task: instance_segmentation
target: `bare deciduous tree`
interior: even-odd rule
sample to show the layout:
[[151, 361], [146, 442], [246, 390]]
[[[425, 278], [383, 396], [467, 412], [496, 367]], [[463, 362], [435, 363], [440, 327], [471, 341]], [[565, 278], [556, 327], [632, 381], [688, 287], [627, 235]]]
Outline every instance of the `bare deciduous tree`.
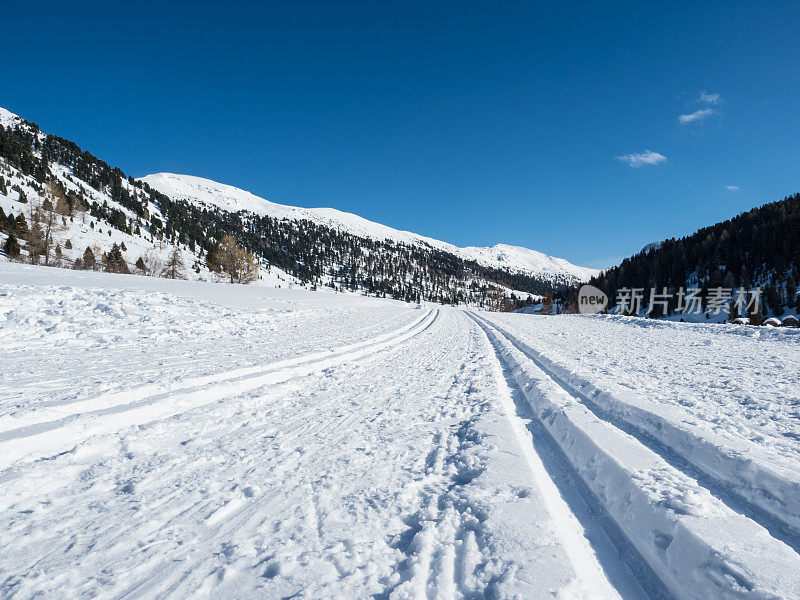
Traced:
[[162, 277], [173, 279], [186, 279], [185, 268], [184, 262], [179, 248], [175, 247], [171, 253], [161, 273]]
[[552, 295], [548, 293], [544, 297], [542, 301], [542, 306], [540, 314], [545, 315], [554, 315], [554, 301]]
[[159, 253], [154, 248], [150, 248], [141, 258], [145, 268], [141, 270], [146, 275], [154, 277], [160, 276], [164, 268], [164, 262]]
[[88, 210], [88, 206], [86, 201], [84, 198], [82, 193], [70, 193], [69, 200], [71, 204], [71, 214], [77, 213], [81, 220], [81, 224], [85, 224], [86, 214]]
[[32, 262], [38, 262], [38, 256], [44, 256], [44, 265], [50, 265], [50, 255], [56, 232], [64, 228], [59, 219], [68, 213], [68, 206], [63, 190], [53, 182], [48, 182], [45, 189], [45, 199], [41, 204], [35, 203], [31, 204], [30, 214], [32, 225], [29, 237], [29, 255]]

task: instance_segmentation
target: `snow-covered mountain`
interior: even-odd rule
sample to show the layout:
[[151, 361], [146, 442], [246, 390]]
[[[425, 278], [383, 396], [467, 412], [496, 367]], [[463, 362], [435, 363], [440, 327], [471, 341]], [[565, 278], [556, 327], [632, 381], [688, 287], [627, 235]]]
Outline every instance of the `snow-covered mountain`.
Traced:
[[[4, 109], [0, 110], [0, 248], [14, 235], [9, 256], [17, 260], [84, 269], [87, 255], [92, 269], [116, 269], [158, 276], [164, 274], [163, 266], [177, 252], [185, 266], [183, 276], [193, 279], [225, 280], [226, 268], [218, 255], [223, 237], [229, 236], [251, 255], [260, 268], [259, 282], [277, 286], [298, 285], [317, 290], [321, 287], [416, 302], [427, 301], [510, 310], [549, 293], [560, 294], [596, 272], [529, 249], [504, 245], [464, 248], [406, 231], [401, 231], [333, 208], [300, 208], [273, 203], [240, 189], [192, 176], [161, 174], [135, 179], [67, 140], [41, 131], [38, 126]], [[45, 225], [49, 234], [41, 235]]]
[[[49, 266], [72, 268], [90, 251], [98, 259], [94, 269], [102, 269], [101, 258], [115, 245], [120, 246], [129, 270], [135, 273], [158, 276], [176, 249], [182, 261], [181, 278], [204, 281], [227, 280], [222, 274], [212, 272], [207, 266], [199, 249], [166, 234], [156, 223], [166, 223], [169, 219], [160, 206], [132, 179], [68, 142], [42, 132], [37, 126], [0, 106], [0, 259], [6, 258], [2, 247], [10, 234], [15, 235], [22, 247], [21, 261], [29, 261], [29, 229], [33, 224], [33, 216], [46, 200], [54, 201], [46, 186], [52, 182], [63, 192], [70, 205], [68, 215], [59, 215], [53, 228], [49, 256], [39, 258], [39, 262]], [[272, 265], [260, 268], [259, 284], [276, 287], [298, 284], [296, 278]], [[22, 219], [23, 227], [9, 227], [11, 219]], [[146, 264], [144, 270], [138, 266], [140, 260]], [[43, 160], [47, 154], [52, 160]]]
[[411, 232], [395, 229], [363, 218], [357, 215], [330, 208], [305, 208], [289, 206], [275, 203], [233, 186], [194, 176], [168, 173], [159, 173], [140, 178], [149, 186], [175, 199], [189, 201], [208, 208], [214, 207], [230, 212], [244, 211], [279, 219], [296, 220], [308, 220], [321, 225], [345, 231], [353, 235], [379, 240], [390, 240], [397, 243], [423, 245], [451, 253], [465, 260], [472, 261], [490, 268], [510, 271], [550, 280], [573, 279], [577, 281], [585, 281], [598, 274], [598, 270], [575, 265], [565, 260], [523, 247], [500, 244], [490, 247], [462, 247]]

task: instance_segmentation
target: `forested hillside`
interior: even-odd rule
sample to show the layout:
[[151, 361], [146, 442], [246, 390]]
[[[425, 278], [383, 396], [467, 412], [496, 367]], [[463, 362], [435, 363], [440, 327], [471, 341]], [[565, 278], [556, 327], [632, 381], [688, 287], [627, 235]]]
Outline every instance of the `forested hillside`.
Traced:
[[[576, 282], [568, 277], [539, 278], [523, 273], [488, 267], [428, 245], [367, 238], [307, 220], [281, 219], [245, 211], [232, 212], [170, 197], [112, 167], [67, 139], [42, 133], [37, 126], [5, 111], [0, 122], [0, 201], [0, 231], [20, 245], [19, 259], [61, 266], [87, 266], [80, 259], [85, 251], [69, 237], [76, 224], [88, 225], [93, 232], [106, 230], [110, 239], [106, 247], [86, 246], [92, 255], [99, 253], [94, 267], [107, 266], [109, 252], [114, 251], [114, 263], [119, 270], [157, 274], [165, 273], [147, 264], [147, 257], [124, 252], [127, 244], [136, 246], [136, 252], [145, 252], [139, 241], [162, 250], [161, 265], [170, 261], [169, 249], [183, 255], [187, 271], [200, 277], [229, 271], [220, 254], [220, 243], [228, 235], [264, 269], [269, 269], [310, 288], [327, 286], [415, 302], [427, 300], [451, 304], [469, 303], [490, 308], [511, 308], [524, 303], [529, 295], [563, 292]], [[61, 242], [50, 230], [62, 229]], [[35, 244], [30, 243], [32, 234], [38, 237]]]
[[613, 301], [624, 288], [644, 288], [646, 297], [652, 287], [660, 293], [666, 287], [671, 294], [670, 311], [674, 311], [678, 302], [677, 293], [679, 288], [698, 287], [704, 302], [708, 299], [710, 289], [760, 288], [763, 314], [779, 315], [800, 310], [797, 269], [800, 264], [800, 193], [778, 201], [763, 205], [723, 222], [702, 229], [686, 237], [668, 239], [658, 244], [651, 244], [641, 252], [593, 279], [591, 283], [606, 292]]

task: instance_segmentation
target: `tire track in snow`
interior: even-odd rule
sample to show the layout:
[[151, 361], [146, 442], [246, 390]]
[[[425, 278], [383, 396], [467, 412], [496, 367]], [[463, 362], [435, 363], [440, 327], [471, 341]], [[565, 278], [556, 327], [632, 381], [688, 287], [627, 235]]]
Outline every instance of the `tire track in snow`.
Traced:
[[[583, 537], [581, 527], [542, 468], [538, 472], [527, 455], [508, 412], [501, 385], [504, 380], [499, 367], [490, 369], [485, 358], [493, 352], [483, 332], [461, 312], [462, 328], [470, 336], [472, 350], [461, 359], [465, 363], [447, 394], [465, 405], [474, 405], [476, 399], [482, 408], [465, 419], [459, 417], [457, 431], [451, 427], [441, 427], [431, 440], [432, 448], [425, 460], [426, 477], [420, 481], [419, 506], [404, 519], [409, 529], [401, 536], [397, 547], [403, 554], [396, 568], [402, 579], [374, 598], [384, 600], [484, 599], [500, 597], [539, 598], [563, 597], [585, 600], [619, 600], [620, 596], [604, 573], [589, 543]], [[506, 390], [508, 404], [512, 404], [510, 390]], [[633, 593], [628, 598], [644, 598]]]
[[[475, 364], [479, 363], [481, 357], [473, 351], [468, 354], [456, 354], [458, 362], [446, 367], [449, 376], [438, 383], [448, 386], [434, 397], [451, 409], [439, 413], [438, 425], [430, 440], [431, 448], [422, 462], [424, 476], [406, 488], [415, 492], [413, 508], [402, 517], [406, 529], [391, 536], [390, 546], [400, 552], [394, 568], [398, 581], [386, 581], [384, 590], [372, 596], [377, 600], [399, 599], [430, 600], [478, 599], [487, 597], [488, 574], [482, 572], [482, 563], [491, 561], [490, 557], [483, 555], [473, 529], [480, 529], [480, 517], [476, 517], [469, 502], [459, 495], [459, 488], [467, 484], [476, 475], [469, 472], [472, 467], [465, 452], [470, 450], [473, 420], [480, 415], [480, 403], [472, 390]], [[455, 354], [453, 343], [441, 344], [438, 340], [428, 346], [416, 361], [416, 373], [434, 370], [432, 366], [449, 364], [442, 357]], [[454, 311], [448, 314], [450, 328], [457, 327], [455, 319], [462, 316]], [[455, 331], [446, 331], [444, 339], [453, 342]]]
[[434, 313], [434, 309], [429, 309], [426, 313], [401, 327], [370, 339], [292, 358], [280, 360], [266, 365], [260, 364], [209, 375], [188, 377], [166, 387], [162, 384], [147, 384], [134, 389], [107, 393], [90, 398], [61, 401], [48, 401], [40, 404], [40, 408], [32, 414], [33, 421], [27, 423], [20, 419], [6, 420], [14, 426], [0, 425], [0, 441], [17, 437], [24, 437], [24, 433], [83, 414], [101, 414], [103, 410], [111, 412], [116, 408], [139, 405], [149, 400], [158, 400], [172, 394], [200, 390], [207, 386], [249, 380], [279, 370], [302, 366], [309, 363], [335, 358], [343, 354], [371, 347], [384, 342], [401, 337], [407, 332], [419, 327]]
[[[102, 397], [108, 400], [115, 397], [123, 401], [126, 394], [129, 398], [175, 390], [185, 386], [187, 382], [219, 371], [221, 359], [236, 359], [227, 372], [234, 370], [263, 368], [263, 363], [249, 357], [256, 356], [253, 341], [247, 340], [247, 352], [242, 353], [242, 348], [235, 343], [220, 354], [220, 349], [200, 349], [191, 355], [175, 352], [174, 342], [150, 344], [134, 358], [125, 352], [119, 352], [120, 345], [106, 349], [89, 364], [82, 364], [76, 377], [74, 361], [69, 356], [48, 356], [48, 365], [52, 368], [43, 381], [40, 369], [21, 372], [12, 368], [6, 370], [14, 375], [0, 376], [0, 396], [17, 403], [24, 403], [22, 409], [0, 415], [0, 432], [14, 429], [27, 424], [50, 420], [70, 415], [69, 405]], [[99, 384], [121, 361], [136, 365], [141, 379], [151, 383], [119, 389], [128, 381], [105, 382], [108, 388], [87, 396], [75, 391], [85, 388], [87, 380]], [[381, 322], [388, 326], [372, 332], [373, 341], [384, 335], [403, 330], [421, 318], [407, 319], [408, 315], [390, 313], [382, 316]], [[349, 321], [344, 325], [336, 323], [324, 329], [324, 337], [315, 332], [316, 337], [309, 336], [317, 348], [327, 348], [329, 339], [345, 339], [352, 334], [353, 323]], [[287, 341], [281, 339], [266, 343], [266, 349], [259, 346], [258, 350], [269, 349], [272, 344], [277, 348]], [[295, 322], [304, 315], [294, 317], [291, 323], [276, 323], [275, 326], [297, 327]], [[54, 408], [49, 417], [42, 417], [42, 409]], [[275, 359], [275, 365], [287, 359], [279, 352]], [[273, 330], [261, 331], [261, 336], [268, 336]], [[36, 395], [46, 397], [31, 402], [31, 398]], [[326, 351], [333, 353], [342, 348], [333, 347]], [[60, 398], [52, 398], [55, 392], [60, 392]], [[236, 336], [236, 329], [233, 333], [235, 341], [242, 342]], [[304, 346], [311, 347], [308, 340], [304, 339]], [[20, 419], [19, 415], [26, 412], [27, 416]], [[313, 325], [320, 325], [317, 317]], [[162, 382], [154, 386], [156, 378]], [[151, 363], [153, 357], [162, 357]], [[310, 350], [303, 353], [310, 356]], [[189, 369], [193, 373], [187, 377]]]

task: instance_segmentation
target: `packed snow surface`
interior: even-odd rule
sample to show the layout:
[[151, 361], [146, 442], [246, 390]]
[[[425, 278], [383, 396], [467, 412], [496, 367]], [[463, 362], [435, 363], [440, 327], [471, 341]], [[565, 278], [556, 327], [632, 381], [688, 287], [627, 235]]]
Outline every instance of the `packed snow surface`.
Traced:
[[429, 305], [411, 305], [348, 294], [181, 281], [0, 263], [0, 574], [1, 598], [626, 598], [800, 598], [799, 403], [799, 332], [733, 326], [656, 323], [630, 318], [503, 315]]
[[527, 248], [500, 244], [490, 247], [461, 247], [406, 231], [398, 230], [363, 218], [357, 215], [330, 208], [301, 208], [277, 204], [235, 187], [194, 176], [160, 173], [143, 177], [142, 180], [155, 189], [175, 199], [184, 199], [210, 208], [215, 207], [231, 212], [247, 211], [280, 219], [299, 220], [305, 219], [322, 225], [347, 231], [358, 236], [382, 240], [387, 239], [404, 244], [423, 244], [452, 253], [466, 260], [471, 260], [488, 267], [504, 269], [549, 278], [564, 276], [584, 281], [599, 273], [597, 270], [573, 265], [564, 259], [558, 258]]

